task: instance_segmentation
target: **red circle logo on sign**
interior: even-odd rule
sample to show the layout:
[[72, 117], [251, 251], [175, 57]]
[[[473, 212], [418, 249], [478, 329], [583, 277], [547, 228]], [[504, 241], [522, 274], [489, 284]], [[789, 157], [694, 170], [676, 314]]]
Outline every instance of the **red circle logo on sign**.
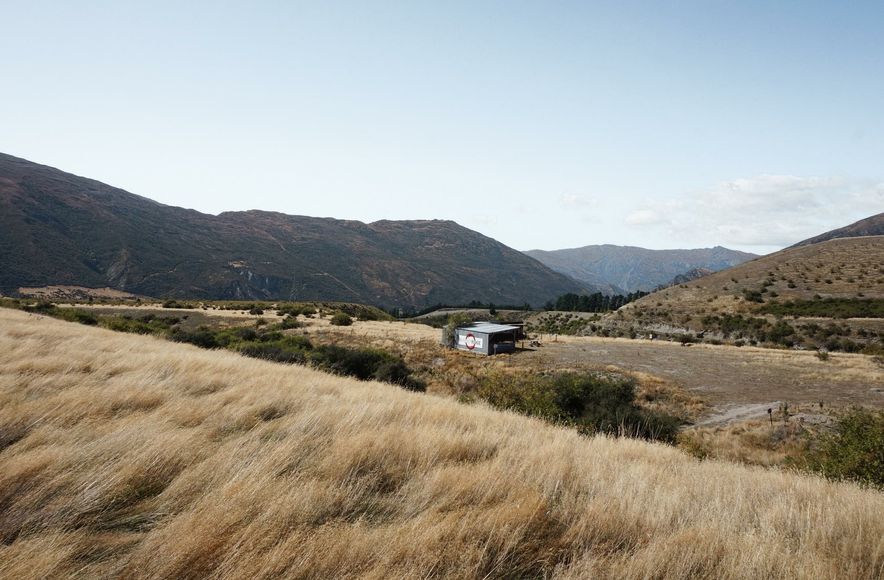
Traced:
[[476, 340], [475, 336], [471, 333], [468, 333], [465, 338], [465, 344], [468, 349], [473, 350], [476, 346]]

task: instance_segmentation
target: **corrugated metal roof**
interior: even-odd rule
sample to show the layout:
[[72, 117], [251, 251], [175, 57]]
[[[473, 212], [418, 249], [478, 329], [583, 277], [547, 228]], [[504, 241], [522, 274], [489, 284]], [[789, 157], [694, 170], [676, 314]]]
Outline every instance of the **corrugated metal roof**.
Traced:
[[479, 322], [458, 328], [460, 329], [471, 330], [479, 332], [491, 334], [501, 332], [511, 332], [519, 329], [519, 327], [515, 326], [491, 323], [483, 322]]

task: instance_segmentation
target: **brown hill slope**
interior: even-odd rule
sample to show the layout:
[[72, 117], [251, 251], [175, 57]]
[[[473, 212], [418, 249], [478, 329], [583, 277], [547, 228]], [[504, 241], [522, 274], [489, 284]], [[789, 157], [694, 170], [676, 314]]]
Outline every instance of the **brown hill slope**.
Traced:
[[417, 309], [439, 303], [461, 304], [474, 300], [504, 304], [540, 304], [565, 292], [582, 292], [583, 286], [515, 250], [450, 221], [382, 221], [371, 223], [288, 215], [262, 211], [228, 212], [215, 216], [161, 204], [97, 182], [0, 153], [0, 292], [11, 292], [22, 286], [39, 287], [53, 284], [106, 287], [148, 296], [238, 299], [338, 300]]
[[[884, 236], [833, 239], [812, 245], [790, 248], [690, 282], [661, 290], [625, 306], [609, 319], [650, 328], [667, 325], [697, 330], [710, 329], [702, 320], [710, 316], [737, 315], [745, 317], [762, 316], [795, 301], [807, 301], [825, 318], [829, 307], [837, 317], [836, 307], [846, 301], [854, 306], [862, 306], [884, 298]], [[868, 321], [869, 331], [877, 333], [879, 324], [875, 321]], [[834, 301], [827, 306], [826, 299]]]
[[630, 440], [589, 439], [539, 421], [373, 383], [361, 383], [308, 370], [47, 319], [0, 308], [0, 578], [60, 577], [247, 578], [297, 577], [589, 577], [876, 578], [884, 572], [884, 494], [791, 473], [694, 460], [673, 448]]
[[868, 236], [877, 236], [884, 235], [884, 212], [856, 222], [847, 226], [830, 231], [800, 242], [791, 247], [796, 247], [809, 245], [838, 238]]

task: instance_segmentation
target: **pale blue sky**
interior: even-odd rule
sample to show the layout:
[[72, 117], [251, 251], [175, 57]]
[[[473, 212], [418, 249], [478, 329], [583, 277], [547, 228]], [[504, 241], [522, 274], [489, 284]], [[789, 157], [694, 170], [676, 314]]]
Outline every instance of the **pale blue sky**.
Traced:
[[0, 151], [101, 180], [159, 201], [212, 213], [252, 208], [362, 220], [422, 218], [450, 218], [520, 249], [552, 249], [598, 243], [630, 244], [657, 248], [720, 245], [764, 252], [884, 210], [884, 2], [621, 1], [613, 2], [53, 2], [0, 0]]

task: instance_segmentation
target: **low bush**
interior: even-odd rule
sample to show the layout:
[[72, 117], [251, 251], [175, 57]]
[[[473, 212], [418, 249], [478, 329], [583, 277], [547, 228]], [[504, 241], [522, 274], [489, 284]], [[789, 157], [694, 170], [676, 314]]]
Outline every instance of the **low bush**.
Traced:
[[820, 434], [813, 443], [811, 452], [798, 463], [799, 467], [821, 474], [831, 479], [855, 481], [861, 484], [884, 489], [884, 411], [857, 407], [849, 410], [839, 417], [833, 432]]
[[343, 312], [337, 312], [330, 318], [330, 324], [337, 326], [349, 326], [353, 324], [353, 319], [347, 314]]
[[492, 374], [483, 379], [476, 392], [477, 396], [496, 407], [542, 418], [552, 422], [573, 426], [585, 434], [602, 433], [674, 442], [680, 422], [675, 417], [643, 409], [635, 403], [635, 381], [628, 378], [597, 374], [557, 373], [517, 375]]
[[335, 345], [322, 345], [314, 348], [309, 356], [309, 361], [319, 368], [337, 374], [352, 376], [361, 380], [375, 380], [392, 383], [414, 391], [425, 391], [426, 387], [422, 382], [411, 376], [410, 370], [400, 357], [378, 349], [366, 348], [347, 348]]
[[287, 314], [283, 320], [267, 328], [271, 330], [283, 330], [299, 328], [304, 325], [293, 316]]
[[175, 327], [169, 332], [168, 337], [171, 341], [189, 343], [206, 349], [216, 348], [220, 346], [216, 337], [216, 333], [204, 326], [202, 326], [193, 331], [188, 331], [184, 330], [179, 327]]

